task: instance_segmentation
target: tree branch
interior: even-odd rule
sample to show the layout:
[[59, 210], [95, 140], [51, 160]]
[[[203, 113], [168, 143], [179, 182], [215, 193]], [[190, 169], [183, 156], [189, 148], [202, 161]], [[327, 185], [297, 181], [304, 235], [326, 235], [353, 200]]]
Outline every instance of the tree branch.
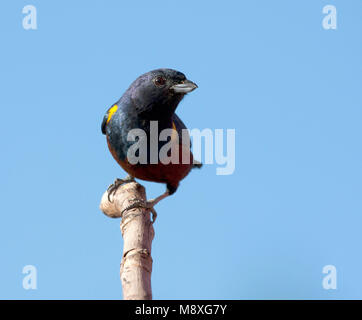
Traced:
[[119, 187], [113, 196], [111, 196], [111, 203], [108, 199], [108, 191], [104, 193], [101, 201], [100, 208], [104, 214], [112, 218], [122, 218], [120, 226], [124, 242], [122, 259], [120, 271], [123, 293], [124, 300], [152, 300], [151, 280], [152, 266], [151, 249], [152, 241], [154, 237], [154, 230], [150, 216], [150, 210], [139, 207], [128, 209], [136, 200], [146, 201], [146, 197], [145, 188], [136, 182], [129, 182]]

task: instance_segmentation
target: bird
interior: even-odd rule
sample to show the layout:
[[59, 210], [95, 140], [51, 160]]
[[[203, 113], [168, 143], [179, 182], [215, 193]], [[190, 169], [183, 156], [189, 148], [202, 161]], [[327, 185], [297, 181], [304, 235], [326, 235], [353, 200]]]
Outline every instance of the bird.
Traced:
[[[201, 168], [202, 164], [193, 158], [189, 134], [185, 125], [175, 112], [179, 104], [186, 95], [199, 87], [179, 71], [167, 68], [160, 68], [143, 74], [134, 80], [118, 101], [111, 106], [104, 115], [100, 130], [106, 137], [109, 150], [115, 160], [129, 175], [123, 179], [117, 179], [108, 189], [108, 198], [111, 202], [111, 197], [121, 185], [133, 181], [137, 178], [143, 180], [166, 184], [166, 191], [156, 198], [143, 202], [137, 201], [123, 211], [138, 207], [150, 208], [155, 218], [156, 213], [153, 207], [161, 200], [175, 193], [179, 186], [181, 180], [185, 178], [193, 168]], [[146, 161], [133, 163], [129, 157], [129, 151], [136, 142], [129, 138], [129, 133], [135, 129], [141, 129], [144, 134], [146, 150], [138, 150], [138, 157], [141, 151]], [[164, 129], [171, 129], [172, 133], [166, 141], [157, 141], [157, 158], [152, 160], [151, 150], [153, 141], [151, 136], [152, 122], [157, 124], [157, 137]], [[176, 146], [176, 160], [168, 163], [163, 162], [160, 151], [168, 142], [170, 146]], [[181, 157], [185, 150], [187, 155], [186, 160]]]

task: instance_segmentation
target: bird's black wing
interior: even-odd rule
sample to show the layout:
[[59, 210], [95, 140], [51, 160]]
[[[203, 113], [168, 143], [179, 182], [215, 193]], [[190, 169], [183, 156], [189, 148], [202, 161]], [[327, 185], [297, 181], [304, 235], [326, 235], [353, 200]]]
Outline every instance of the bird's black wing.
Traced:
[[110, 119], [116, 110], [117, 110], [118, 106], [115, 104], [109, 108], [103, 118], [103, 120], [101, 126], [101, 130], [104, 135], [106, 135], [106, 128], [107, 124], [110, 120]]
[[104, 116], [101, 126], [101, 128], [102, 134], [106, 135], [106, 126], [108, 118], [108, 111]]

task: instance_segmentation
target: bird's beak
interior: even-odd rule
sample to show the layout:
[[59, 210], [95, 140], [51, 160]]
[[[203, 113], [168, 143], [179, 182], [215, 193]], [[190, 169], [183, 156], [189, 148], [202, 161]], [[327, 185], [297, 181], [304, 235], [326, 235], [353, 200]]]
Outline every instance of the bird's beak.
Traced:
[[186, 80], [179, 84], [174, 85], [169, 89], [173, 90], [176, 93], [185, 93], [185, 94], [190, 92], [194, 90], [199, 87], [195, 84], [195, 83], [189, 80]]

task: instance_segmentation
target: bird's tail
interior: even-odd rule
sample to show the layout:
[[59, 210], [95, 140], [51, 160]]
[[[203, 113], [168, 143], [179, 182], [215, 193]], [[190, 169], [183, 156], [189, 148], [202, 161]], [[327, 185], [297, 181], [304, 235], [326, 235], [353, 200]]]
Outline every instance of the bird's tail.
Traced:
[[202, 168], [203, 164], [202, 163], [197, 161], [198, 160], [194, 160], [193, 163], [192, 169], [193, 168], [198, 168], [198, 169]]

